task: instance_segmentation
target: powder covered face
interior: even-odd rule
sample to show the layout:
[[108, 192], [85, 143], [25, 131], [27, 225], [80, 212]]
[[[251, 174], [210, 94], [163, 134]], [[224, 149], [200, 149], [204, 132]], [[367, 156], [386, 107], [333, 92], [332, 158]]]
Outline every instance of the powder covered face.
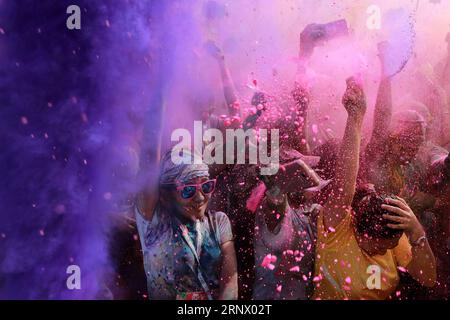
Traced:
[[[193, 196], [186, 199], [185, 197], [190, 194], [186, 194], [186, 189], [180, 189], [184, 186], [180, 185], [177, 190], [172, 190], [172, 201], [175, 201], [171, 204], [177, 209], [178, 213], [187, 218], [191, 220], [201, 219], [204, 217], [206, 209], [212, 193], [203, 192], [198, 187]], [[209, 180], [206, 176], [201, 178], [198, 178], [187, 181], [184, 185], [196, 185], [201, 184]]]
[[410, 125], [404, 128], [400, 133], [395, 135], [391, 137], [389, 142], [390, 154], [394, 157], [402, 164], [406, 164], [410, 162], [416, 155], [419, 149], [425, 140], [425, 135], [423, 125], [418, 123], [419, 124]]

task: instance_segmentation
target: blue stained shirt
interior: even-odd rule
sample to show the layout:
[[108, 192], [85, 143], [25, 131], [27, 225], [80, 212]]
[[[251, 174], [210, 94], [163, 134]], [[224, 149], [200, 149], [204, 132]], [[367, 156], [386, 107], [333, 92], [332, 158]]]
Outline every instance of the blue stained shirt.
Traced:
[[[199, 278], [200, 272], [213, 298], [217, 298], [216, 293], [219, 287], [219, 270], [221, 259], [221, 244], [233, 239], [230, 222], [225, 213], [207, 211], [204, 218], [195, 222], [182, 224], [171, 214], [158, 205], [150, 222], [144, 219], [136, 206], [136, 220], [143, 253], [144, 267], [146, 273], [149, 299], [160, 300], [176, 299], [177, 295], [182, 295], [189, 292], [204, 292], [204, 286]], [[196, 250], [200, 264], [198, 264], [194, 253], [182, 235], [184, 229]]]

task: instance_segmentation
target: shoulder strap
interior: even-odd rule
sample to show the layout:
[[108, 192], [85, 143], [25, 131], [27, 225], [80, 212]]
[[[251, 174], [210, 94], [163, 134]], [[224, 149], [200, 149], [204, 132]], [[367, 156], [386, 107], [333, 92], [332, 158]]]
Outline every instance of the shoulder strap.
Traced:
[[205, 279], [203, 270], [202, 269], [197, 251], [188, 233], [187, 227], [179, 222], [177, 218], [176, 223], [181, 231], [182, 237], [183, 239], [191, 250], [197, 263], [197, 272], [190, 266], [194, 274], [196, 274], [199, 281], [208, 298], [208, 300], [213, 300], [209, 287]]

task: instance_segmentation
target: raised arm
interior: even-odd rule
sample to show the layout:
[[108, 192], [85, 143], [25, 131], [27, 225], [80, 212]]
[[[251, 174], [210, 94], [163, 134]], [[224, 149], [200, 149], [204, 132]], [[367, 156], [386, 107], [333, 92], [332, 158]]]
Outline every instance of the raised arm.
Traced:
[[307, 134], [308, 122], [307, 115], [309, 104], [310, 99], [309, 94], [306, 88], [300, 85], [300, 83], [296, 82], [292, 93], [296, 106], [296, 112], [293, 121], [298, 127], [295, 144], [295, 149], [304, 154], [310, 154], [310, 148], [308, 142], [308, 132]]
[[381, 77], [374, 111], [373, 126], [371, 138], [367, 147], [367, 152], [376, 152], [379, 148], [386, 140], [392, 116], [392, 96], [391, 77], [386, 75], [386, 52], [388, 44], [384, 42], [378, 45], [379, 56], [381, 64]]
[[309, 82], [306, 70], [308, 61], [313, 53], [314, 49], [324, 32], [322, 25], [312, 24], [308, 24], [300, 35], [299, 51], [296, 77], [293, 89], [291, 93], [297, 108], [293, 121], [298, 127], [298, 133], [296, 137], [295, 149], [304, 154], [310, 154], [310, 148], [308, 142], [308, 118], [307, 116], [310, 99], [308, 90]]
[[144, 135], [143, 144], [141, 145], [140, 160], [140, 167], [138, 177], [139, 183], [143, 185], [143, 189], [137, 194], [136, 203], [140, 213], [146, 220], [151, 221], [152, 219], [154, 210], [159, 199], [159, 171], [161, 155], [162, 133], [161, 126], [162, 126], [164, 110], [164, 106], [162, 103], [160, 108], [156, 111], [160, 112], [156, 117], [158, 121], [155, 121], [155, 117], [154, 110], [149, 110], [146, 116], [150, 121], [146, 121], [146, 123], [156, 123], [158, 124], [144, 127]]
[[228, 67], [226, 63], [225, 57], [221, 49], [217, 45], [214, 41], [209, 41], [206, 43], [206, 47], [209, 52], [216, 60], [218, 64], [220, 71], [223, 87], [224, 95], [228, 109], [229, 115], [230, 117], [237, 116], [241, 116], [240, 108], [239, 103], [230, 72]]
[[238, 300], [238, 281], [237, 264], [235, 250], [233, 241], [228, 241], [221, 245], [222, 258], [222, 262], [220, 278], [220, 287], [219, 300]]
[[387, 226], [393, 229], [403, 230], [407, 236], [412, 247], [412, 258], [407, 267], [409, 274], [416, 280], [423, 285], [428, 287], [432, 287], [435, 285], [437, 276], [436, 273], [436, 261], [422, 226], [412, 210], [404, 199], [397, 197], [397, 199], [389, 198], [386, 199], [387, 203], [382, 205], [383, 208], [390, 212], [382, 217], [391, 221]]
[[324, 225], [327, 229], [336, 227], [343, 219], [350, 208], [355, 191], [357, 172], [358, 174], [361, 134], [361, 128], [366, 108], [366, 101], [364, 93], [362, 89], [352, 77], [347, 80], [347, 89], [343, 97], [342, 102], [347, 111], [348, 115], [346, 126], [336, 165], [336, 174], [331, 186], [331, 194], [328, 201], [324, 204]]

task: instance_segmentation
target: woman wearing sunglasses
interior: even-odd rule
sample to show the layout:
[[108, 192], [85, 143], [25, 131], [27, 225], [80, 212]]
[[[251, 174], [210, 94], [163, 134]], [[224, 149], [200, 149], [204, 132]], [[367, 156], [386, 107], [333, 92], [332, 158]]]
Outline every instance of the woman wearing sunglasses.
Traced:
[[[144, 267], [146, 271], [149, 299], [180, 299], [184, 300], [225, 299], [237, 299], [237, 274], [236, 259], [230, 222], [225, 213], [208, 211], [208, 203], [214, 190], [216, 181], [209, 179], [208, 166], [204, 164], [174, 164], [171, 159], [171, 155], [169, 151], [162, 160], [159, 184], [150, 195], [139, 197], [136, 208], [136, 220], [139, 232], [144, 258]], [[192, 163], [190, 154], [187, 162]]]

